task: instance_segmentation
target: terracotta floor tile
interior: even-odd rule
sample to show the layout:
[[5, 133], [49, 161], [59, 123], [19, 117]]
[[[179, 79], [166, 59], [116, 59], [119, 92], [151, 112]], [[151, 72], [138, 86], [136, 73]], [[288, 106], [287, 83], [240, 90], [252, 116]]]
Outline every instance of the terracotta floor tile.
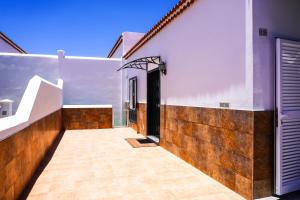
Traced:
[[52, 158], [34, 185], [27, 199], [104, 199], [108, 200], [117, 199], [141, 199], [145, 200], [150, 199], [195, 199], [242, 200], [243, 198], [182, 160], [160, 147], [148, 148], [132, 148], [125, 140], [125, 138], [136, 137], [143, 137], [137, 134], [130, 128], [116, 128], [118, 129], [80, 130], [74, 130], [66, 131], [61, 141]]

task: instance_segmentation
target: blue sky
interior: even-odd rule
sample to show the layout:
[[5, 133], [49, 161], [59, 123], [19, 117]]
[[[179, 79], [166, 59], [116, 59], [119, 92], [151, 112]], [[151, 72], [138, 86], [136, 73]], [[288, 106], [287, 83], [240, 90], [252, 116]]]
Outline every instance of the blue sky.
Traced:
[[87, 56], [106, 56], [121, 33], [125, 31], [142, 32], [146, 32], [163, 16], [176, 4], [178, 0], [1, 0], [0, 13], [0, 30], [10, 37], [16, 43], [29, 53], [52, 54], [56, 54], [56, 49], [62, 49], [66, 51], [66, 55]]

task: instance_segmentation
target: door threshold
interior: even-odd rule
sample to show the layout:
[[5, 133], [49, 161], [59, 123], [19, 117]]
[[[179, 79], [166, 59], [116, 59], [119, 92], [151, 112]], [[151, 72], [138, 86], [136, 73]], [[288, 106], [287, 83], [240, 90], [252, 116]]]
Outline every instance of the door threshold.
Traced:
[[146, 137], [151, 140], [157, 144], [159, 144], [160, 140], [159, 137], [153, 135], [150, 135]]

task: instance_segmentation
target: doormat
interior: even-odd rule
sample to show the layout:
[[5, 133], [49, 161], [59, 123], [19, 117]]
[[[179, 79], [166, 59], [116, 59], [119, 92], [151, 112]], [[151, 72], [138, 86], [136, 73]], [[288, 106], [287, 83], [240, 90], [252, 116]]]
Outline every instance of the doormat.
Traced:
[[157, 147], [158, 145], [151, 140], [152, 139], [144, 138], [126, 138], [125, 140], [134, 148], [149, 147]]

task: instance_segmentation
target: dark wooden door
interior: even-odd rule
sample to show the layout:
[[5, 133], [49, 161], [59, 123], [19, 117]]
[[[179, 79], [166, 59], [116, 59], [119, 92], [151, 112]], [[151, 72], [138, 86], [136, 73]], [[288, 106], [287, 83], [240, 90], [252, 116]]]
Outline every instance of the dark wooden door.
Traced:
[[147, 119], [148, 135], [156, 136], [158, 139], [160, 136], [160, 74], [159, 70], [155, 70], [153, 71], [148, 73], [147, 78]]

